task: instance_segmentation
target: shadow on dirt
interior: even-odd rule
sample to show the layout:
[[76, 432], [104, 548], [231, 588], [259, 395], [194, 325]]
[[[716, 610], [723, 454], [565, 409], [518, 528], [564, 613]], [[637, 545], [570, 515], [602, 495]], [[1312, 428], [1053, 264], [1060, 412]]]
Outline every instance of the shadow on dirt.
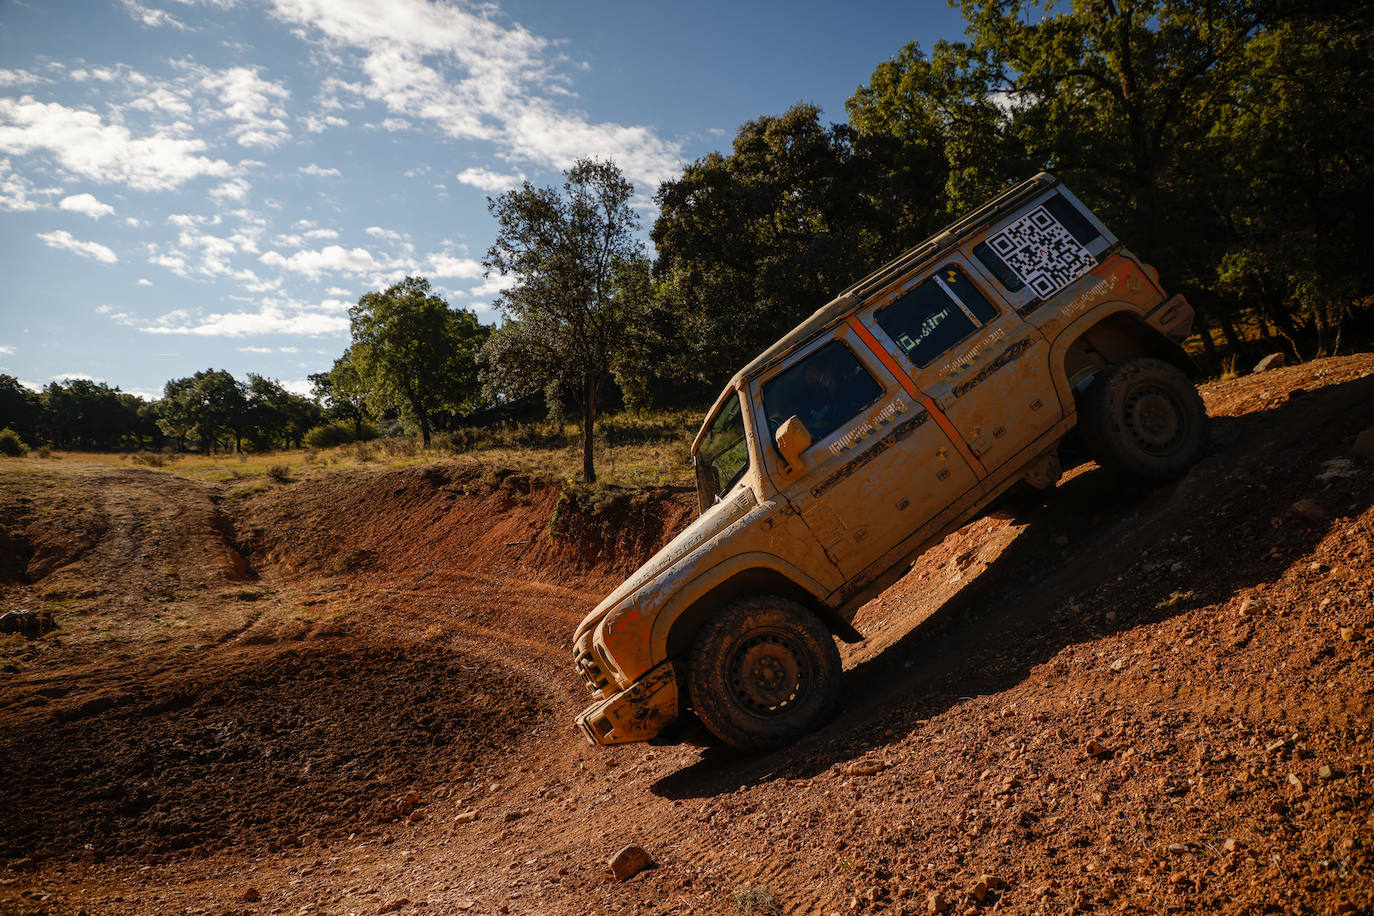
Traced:
[[10, 800], [0, 815], [0, 857], [141, 854], [148, 860], [241, 845], [286, 846], [314, 838], [345, 837], [412, 814], [417, 800], [406, 800], [413, 786], [446, 783], [482, 758], [506, 753], [550, 713], [532, 687], [516, 675], [431, 646], [358, 646], [334, 640], [282, 651], [247, 652], [205, 669], [166, 671], [140, 686], [96, 692], [89, 683], [43, 693], [58, 700], [49, 714], [6, 729], [0, 737], [0, 776]]
[[[888, 649], [847, 673], [847, 702], [839, 720], [789, 748], [758, 758], [710, 747], [698, 762], [655, 783], [653, 792], [672, 799], [709, 797], [769, 779], [808, 777], [892, 742], [964, 699], [1008, 690], [1067, 646], [1168, 619], [1194, 609], [1225, 603], [1242, 590], [1278, 579], [1295, 560], [1310, 553], [1329, 531], [1332, 517], [1357, 515], [1374, 503], [1374, 482], [1367, 467], [1331, 465], [1347, 455], [1354, 435], [1374, 424], [1374, 378], [1365, 378], [1314, 391], [1295, 390], [1280, 407], [1212, 421], [1212, 450], [1183, 481], [1156, 490], [1124, 485], [1096, 467], [1061, 484], [1046, 505], [1019, 516], [1026, 527], [986, 571]], [[1321, 510], [1320, 517], [1291, 510], [1296, 501], [1307, 500]]]

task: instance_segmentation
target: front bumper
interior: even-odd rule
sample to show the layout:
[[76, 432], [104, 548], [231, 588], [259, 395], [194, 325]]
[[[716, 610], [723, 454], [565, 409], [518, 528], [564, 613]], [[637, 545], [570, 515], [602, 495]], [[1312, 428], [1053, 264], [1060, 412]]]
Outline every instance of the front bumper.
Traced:
[[646, 740], [655, 737], [679, 716], [679, 677], [672, 661], [657, 665], [628, 688], [590, 706], [575, 718], [575, 725], [587, 740], [594, 745], [607, 745]]

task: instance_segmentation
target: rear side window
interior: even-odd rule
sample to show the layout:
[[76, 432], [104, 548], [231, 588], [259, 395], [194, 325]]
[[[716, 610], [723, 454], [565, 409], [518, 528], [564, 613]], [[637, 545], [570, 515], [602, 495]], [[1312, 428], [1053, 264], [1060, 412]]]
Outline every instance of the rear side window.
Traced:
[[855, 416], [865, 407], [874, 402], [883, 391], [880, 385], [841, 341], [836, 340], [822, 347], [764, 384], [763, 397], [770, 431], [775, 437], [779, 427], [793, 415], [803, 422], [814, 441], [819, 442]]
[[1085, 247], [1102, 236], [1081, 211], [1060, 194], [1056, 193], [1030, 212], [991, 236], [973, 249], [973, 256], [1010, 292], [1017, 292], [1029, 284], [1038, 297], [1047, 298], [1097, 264], [1096, 260]]
[[950, 264], [942, 267], [929, 278], [895, 301], [876, 312], [876, 321], [885, 334], [918, 366], [924, 368], [957, 343], [996, 315], [996, 310], [957, 265]]

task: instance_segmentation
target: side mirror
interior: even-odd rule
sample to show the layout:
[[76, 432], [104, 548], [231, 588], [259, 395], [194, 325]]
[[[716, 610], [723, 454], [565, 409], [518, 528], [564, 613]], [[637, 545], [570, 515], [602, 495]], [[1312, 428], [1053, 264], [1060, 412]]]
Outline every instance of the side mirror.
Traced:
[[787, 464], [793, 465], [800, 456], [804, 452], [812, 445], [812, 437], [809, 431], [798, 416], [791, 416], [779, 428], [776, 435], [776, 439], [780, 453]]

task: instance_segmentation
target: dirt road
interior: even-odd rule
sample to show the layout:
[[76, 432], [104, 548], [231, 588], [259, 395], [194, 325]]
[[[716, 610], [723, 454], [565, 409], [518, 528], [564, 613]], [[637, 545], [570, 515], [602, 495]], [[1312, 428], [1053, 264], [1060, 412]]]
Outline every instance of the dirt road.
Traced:
[[[61, 629], [38, 639], [3, 637], [0, 730], [0, 913], [811, 913], [1172, 911], [1354, 913], [1374, 909], [1374, 458], [1355, 454], [1356, 434], [1374, 425], [1374, 357], [1358, 355], [1207, 386], [1214, 447], [1187, 479], [1161, 490], [1124, 487], [1090, 464], [1072, 471], [1044, 506], [977, 520], [922, 557], [907, 577], [859, 612], [865, 643], [846, 648], [847, 698], [840, 720], [791, 748], [756, 759], [690, 745], [595, 750], [580, 743], [568, 723], [587, 698], [568, 661], [571, 629], [584, 612], [690, 517], [691, 491], [665, 487], [595, 507], [571, 503], [549, 482], [435, 466], [316, 476], [245, 495], [159, 471], [32, 459], [0, 469], [0, 609], [53, 608]], [[611, 879], [606, 858], [631, 841], [646, 847], [659, 865], [622, 884]]]

